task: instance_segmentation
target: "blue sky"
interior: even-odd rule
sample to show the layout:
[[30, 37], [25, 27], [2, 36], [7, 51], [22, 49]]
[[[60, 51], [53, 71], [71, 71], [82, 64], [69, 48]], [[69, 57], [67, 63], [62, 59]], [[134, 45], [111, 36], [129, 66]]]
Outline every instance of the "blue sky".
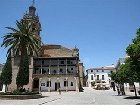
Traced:
[[[41, 36], [44, 43], [49, 44], [60, 44], [66, 47], [71, 48], [77, 46], [80, 51], [80, 57], [82, 63], [83, 61], [85, 68], [98, 67], [107, 65], [116, 64], [117, 60], [121, 57], [126, 57], [125, 51], [126, 47], [130, 44], [132, 40], [135, 36], [136, 31], [140, 26], [140, 0], [36, 0], [35, 7], [36, 5], [38, 15], [40, 16], [40, 21], [42, 25], [42, 29]], [[10, 26], [15, 28], [15, 21], [21, 19], [23, 15], [28, 9], [32, 2], [32, 0], [2, 0], [0, 4], [0, 35], [1, 37], [9, 31], [4, 27]], [[7, 49], [0, 47], [0, 63], [4, 63], [6, 59], [6, 53]], [[3, 39], [0, 37], [0, 45]]]

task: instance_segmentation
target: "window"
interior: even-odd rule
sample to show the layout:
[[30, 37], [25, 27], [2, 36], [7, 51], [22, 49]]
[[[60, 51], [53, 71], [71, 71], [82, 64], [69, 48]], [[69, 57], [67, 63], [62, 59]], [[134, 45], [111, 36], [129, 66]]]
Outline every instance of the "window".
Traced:
[[53, 73], [56, 74], [56, 70], [54, 70]]
[[41, 69], [40, 67], [38, 75], [39, 74], [41, 74]]
[[61, 61], [61, 64], [64, 64], [64, 61]]
[[73, 70], [73, 68], [70, 69]]
[[91, 80], [93, 80], [93, 75], [91, 75]]
[[93, 70], [90, 71], [93, 72]]
[[101, 71], [104, 72], [104, 70]]
[[70, 61], [68, 59], [67, 64], [70, 64]]
[[41, 73], [41, 69], [39, 68], [34, 68], [34, 74], [40, 74]]
[[49, 84], [51, 88], [51, 81], [47, 81], [47, 83], [46, 87], [49, 87]]
[[98, 83], [100, 83], [100, 81], [95, 82]]
[[99, 75], [97, 75], [97, 80], [99, 80]]
[[41, 83], [41, 86], [45, 86], [45, 83]]
[[44, 65], [44, 60], [42, 60], [42, 65]]
[[71, 82], [71, 86], [73, 86], [73, 82]]
[[104, 80], [104, 75], [102, 75], [102, 80]]
[[64, 87], [68, 86], [68, 81], [64, 81]]
[[63, 73], [63, 69], [60, 69], [60, 72]]
[[47, 71], [42, 68], [42, 74], [45, 74], [46, 72]]
[[71, 73], [71, 70], [70, 72], [68, 68], [67, 70], [67, 73]]

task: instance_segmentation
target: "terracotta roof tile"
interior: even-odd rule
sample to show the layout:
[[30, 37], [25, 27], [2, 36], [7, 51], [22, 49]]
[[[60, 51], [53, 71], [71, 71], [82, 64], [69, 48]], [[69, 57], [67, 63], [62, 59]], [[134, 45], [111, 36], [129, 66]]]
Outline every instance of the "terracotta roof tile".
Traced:
[[41, 46], [42, 50], [41, 55], [43, 57], [78, 57], [79, 55], [78, 56], [79, 51], [78, 53], [79, 50], [75, 48], [76, 49], [71, 49], [64, 47], [60, 45], [45, 45]]

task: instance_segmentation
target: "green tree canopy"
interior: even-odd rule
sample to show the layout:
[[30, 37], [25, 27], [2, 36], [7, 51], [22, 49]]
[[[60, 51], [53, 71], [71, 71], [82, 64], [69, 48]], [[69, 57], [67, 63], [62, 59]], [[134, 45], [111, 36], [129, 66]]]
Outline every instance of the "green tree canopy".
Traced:
[[[136, 38], [133, 39], [132, 44], [128, 44], [130, 45], [126, 48], [126, 53], [127, 53], [129, 57], [129, 62], [128, 60], [130, 68], [129, 70], [131, 77], [133, 74], [133, 78], [131, 78], [132, 80], [136, 82], [136, 81], [140, 81], [140, 75], [139, 77], [140, 73], [140, 29], [138, 29], [136, 33]], [[133, 80], [134, 79], [136, 80]]]
[[11, 58], [11, 54], [10, 52], [7, 58], [6, 62], [2, 70], [1, 77], [0, 77], [3, 84], [7, 85], [6, 86], [10, 84], [12, 80], [12, 69]]

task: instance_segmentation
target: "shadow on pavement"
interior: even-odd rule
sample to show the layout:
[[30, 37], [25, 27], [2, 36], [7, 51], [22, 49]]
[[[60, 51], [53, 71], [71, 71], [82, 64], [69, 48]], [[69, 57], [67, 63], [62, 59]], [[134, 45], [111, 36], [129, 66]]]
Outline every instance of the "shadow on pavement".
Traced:
[[[130, 96], [128, 97], [123, 98], [126, 99], [140, 99], [140, 96], [134, 97], [136, 96]], [[140, 105], [140, 103], [138, 104], [139, 105]], [[136, 103], [136, 105], [137, 105], [137, 104]]]
[[48, 96], [41, 96], [41, 98], [50, 97]]
[[111, 95], [114, 96], [121, 96], [132, 97], [131, 95]]

